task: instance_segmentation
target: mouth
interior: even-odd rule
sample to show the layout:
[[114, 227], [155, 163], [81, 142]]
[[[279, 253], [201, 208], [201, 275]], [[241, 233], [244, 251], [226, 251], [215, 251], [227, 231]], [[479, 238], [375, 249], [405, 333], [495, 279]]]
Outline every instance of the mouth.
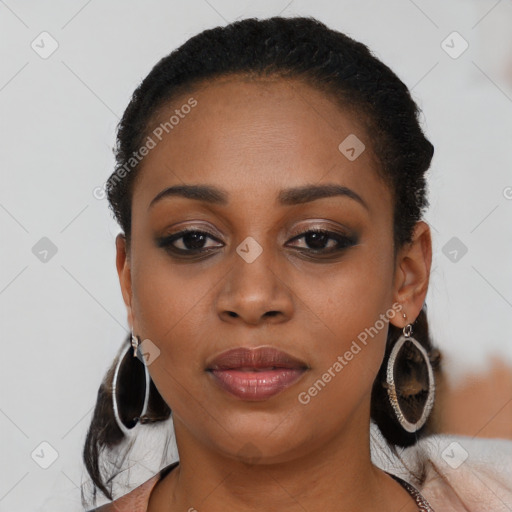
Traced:
[[271, 347], [261, 347], [254, 349], [245, 348], [241, 347], [223, 352], [207, 365], [206, 371], [212, 376], [214, 382], [219, 388], [240, 399], [250, 401], [258, 401], [265, 400], [281, 392], [296, 383], [309, 368], [306, 363], [284, 352]]

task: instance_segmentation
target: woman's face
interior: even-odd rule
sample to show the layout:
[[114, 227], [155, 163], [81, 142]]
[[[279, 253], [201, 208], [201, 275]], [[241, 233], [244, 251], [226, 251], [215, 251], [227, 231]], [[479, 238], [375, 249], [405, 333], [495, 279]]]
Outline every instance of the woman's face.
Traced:
[[[383, 358], [388, 325], [382, 320], [398, 317], [394, 276], [392, 194], [377, 175], [371, 142], [356, 117], [338, 108], [326, 95], [298, 81], [270, 80], [251, 81], [231, 76], [195, 89], [162, 111], [155, 128], [193, 97], [198, 103], [168, 132], [144, 158], [133, 193], [131, 247], [125, 260], [123, 239], [118, 238], [118, 269], [132, 327], [153, 353], [149, 371], [158, 390], [173, 411], [177, 439], [228, 457], [253, 456], [269, 462], [289, 460], [327, 445], [341, 435], [367, 440], [371, 388]], [[272, 347], [294, 358], [291, 364], [253, 358], [254, 366], [236, 355], [214, 368], [215, 358], [227, 350], [241, 348]], [[182, 193], [193, 185], [215, 189], [201, 196]], [[169, 237], [184, 229], [202, 232], [183, 236]], [[170, 187], [183, 187], [158, 198], [154, 198]], [[309, 233], [318, 229], [331, 232], [327, 235]]]

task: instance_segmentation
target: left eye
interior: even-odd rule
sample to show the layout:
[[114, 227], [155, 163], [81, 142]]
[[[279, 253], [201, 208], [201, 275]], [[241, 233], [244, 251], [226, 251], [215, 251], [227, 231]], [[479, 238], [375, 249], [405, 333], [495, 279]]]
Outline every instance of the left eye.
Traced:
[[304, 241], [308, 247], [298, 247], [301, 249], [305, 249], [314, 252], [330, 252], [344, 249], [355, 244], [356, 243], [353, 238], [348, 236], [322, 229], [311, 229], [293, 238], [292, 241], [297, 240], [304, 239]]

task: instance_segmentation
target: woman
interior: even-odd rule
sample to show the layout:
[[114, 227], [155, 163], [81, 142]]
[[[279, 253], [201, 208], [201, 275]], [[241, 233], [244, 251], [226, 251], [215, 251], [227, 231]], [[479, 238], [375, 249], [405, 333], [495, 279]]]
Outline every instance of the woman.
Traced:
[[[363, 45], [311, 18], [275, 18], [264, 20], [248, 19], [200, 33], [160, 61], [136, 90], [119, 126], [116, 169], [106, 184], [110, 204], [123, 232], [116, 239], [118, 273], [132, 333], [103, 382], [84, 450], [85, 464], [96, 487], [112, 500], [111, 479], [101, 455], [119, 456], [118, 445], [144, 423], [166, 420], [171, 413], [180, 459], [128, 494], [97, 511], [246, 510], [402, 510], [488, 510], [497, 492], [462, 497], [456, 488], [463, 470], [449, 474], [432, 462], [442, 456], [419, 438], [434, 431], [432, 408], [440, 355], [430, 342], [425, 307], [432, 256], [430, 229], [421, 217], [427, 205], [425, 176], [434, 151], [418, 124], [418, 109], [404, 84]], [[373, 462], [370, 444], [370, 420], [374, 421], [390, 447], [387, 470]], [[500, 485], [499, 504], [511, 499], [504, 472], [490, 479]], [[450, 446], [453, 461], [464, 458], [457, 446]], [[399, 457], [396, 447], [410, 447]], [[499, 452], [511, 449], [506, 442]], [[470, 468], [465, 460], [457, 467]]]

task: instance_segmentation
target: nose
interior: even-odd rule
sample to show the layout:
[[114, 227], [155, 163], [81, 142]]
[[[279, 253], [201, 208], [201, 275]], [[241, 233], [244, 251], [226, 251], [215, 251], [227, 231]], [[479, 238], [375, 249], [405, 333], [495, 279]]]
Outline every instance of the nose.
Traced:
[[233, 255], [234, 261], [231, 269], [225, 277], [220, 288], [216, 303], [218, 315], [223, 321], [232, 323], [241, 322], [252, 325], [256, 325], [264, 323], [283, 323], [292, 317], [294, 307], [293, 294], [289, 285], [285, 280], [285, 276], [268, 249], [264, 249], [260, 255], [252, 262], [248, 262], [237, 253]]

